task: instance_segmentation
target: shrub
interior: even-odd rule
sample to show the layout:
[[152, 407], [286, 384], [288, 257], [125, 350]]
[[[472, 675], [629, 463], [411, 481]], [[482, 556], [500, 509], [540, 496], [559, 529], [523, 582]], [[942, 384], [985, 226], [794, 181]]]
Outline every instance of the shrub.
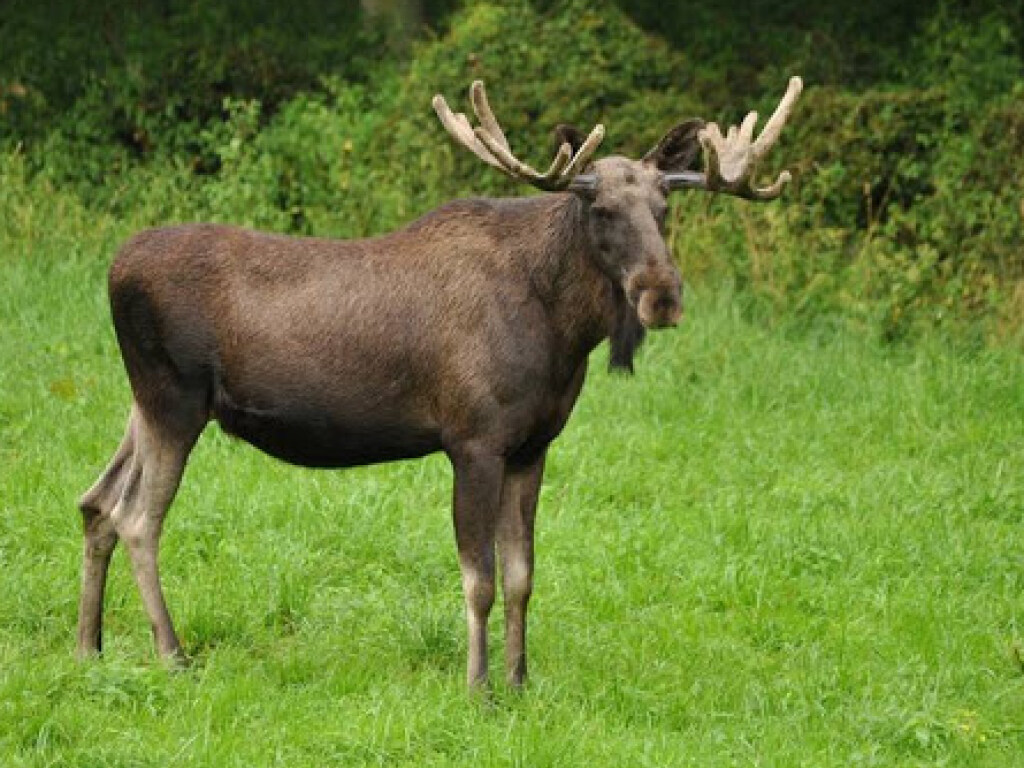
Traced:
[[[1024, 173], [1024, 99], [1021, 20], [986, 0], [901, 16], [876, 40], [860, 40], [847, 52], [842, 45], [886, 4], [869, 0], [847, 15], [823, 6], [813, 12], [834, 45], [780, 23], [782, 8], [802, 7], [802, 0], [752, 4], [748, 21], [688, 2], [669, 10], [643, 0], [519, 0], [466, 3], [449, 17], [452, 0], [423, 0], [421, 10], [442, 29], [400, 52], [344, 3], [326, 14], [319, 3], [230, 2], [212, 5], [171, 0], [133, 3], [131, 13], [111, 16], [118, 0], [75, 9], [45, 0], [40, 7], [14, 2], [3, 21], [5, 59], [0, 68], [0, 144], [9, 160], [2, 201], [9, 220], [31, 210], [34, 196], [54, 194], [102, 214], [145, 224], [197, 219], [228, 221], [282, 231], [349, 237], [384, 233], [456, 195], [529, 193], [450, 142], [428, 105], [438, 91], [458, 110], [467, 110], [466, 88], [473, 79], [484, 79], [516, 153], [536, 166], [553, 156], [552, 128], [560, 122], [607, 125], [604, 151], [639, 156], [677, 121], [692, 116], [738, 123], [747, 107], [770, 112], [791, 70], [816, 73], [764, 174], [786, 166], [796, 171], [793, 187], [782, 201], [766, 206], [698, 194], [675, 195], [670, 239], [691, 280], [730, 284], [746, 310], [769, 322], [816, 324], [853, 323], [893, 341], [937, 329], [969, 340], [1011, 338], [1024, 332], [1024, 213], [1018, 181]], [[651, 22], [660, 12], [675, 47], [637, 27], [622, 7]], [[745, 34], [754, 51], [746, 59], [725, 44]], [[848, 75], [868, 50], [879, 55], [869, 71]], [[766, 22], [754, 32], [743, 28], [751, 19]]]

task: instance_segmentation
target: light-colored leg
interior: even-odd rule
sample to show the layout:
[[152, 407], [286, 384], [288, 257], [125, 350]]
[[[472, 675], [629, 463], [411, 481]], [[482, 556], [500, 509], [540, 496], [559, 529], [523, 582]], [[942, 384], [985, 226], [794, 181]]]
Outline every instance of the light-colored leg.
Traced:
[[103, 601], [109, 564], [117, 542], [117, 536], [109, 519], [96, 514], [92, 519], [86, 519], [83, 558], [81, 592], [80, 596], [77, 641], [77, 655], [82, 659], [102, 653], [102, 621]]
[[102, 622], [103, 600], [109, 564], [118, 540], [111, 518], [111, 513], [122, 493], [127, 473], [134, 451], [134, 413], [129, 418], [125, 436], [107, 468], [97, 481], [80, 499], [79, 506], [82, 514], [84, 539], [82, 577], [78, 620], [77, 653], [81, 658], [99, 654], [102, 650]]
[[158, 551], [164, 518], [178, 487], [194, 437], [185, 439], [174, 436], [141, 418], [137, 421], [137, 446], [122, 496], [111, 516], [117, 533], [127, 548], [136, 582], [151, 625], [157, 650], [163, 656], [178, 660], [182, 658], [181, 647], [173, 626], [159, 580]]
[[528, 602], [531, 597], [534, 565], [534, 523], [544, 466], [544, 454], [535, 463], [522, 468], [507, 468], [504, 478], [497, 532], [497, 541], [501, 567], [505, 617], [506, 657], [506, 670], [509, 683], [517, 687], [522, 686], [527, 675], [526, 632]]
[[495, 571], [494, 548], [495, 525], [500, 498], [504, 464], [502, 459], [490, 455], [471, 454], [452, 459], [455, 476], [454, 501], [454, 523], [467, 612], [468, 653], [467, 680], [470, 687], [486, 687], [488, 675], [487, 650], [487, 620], [495, 598]]

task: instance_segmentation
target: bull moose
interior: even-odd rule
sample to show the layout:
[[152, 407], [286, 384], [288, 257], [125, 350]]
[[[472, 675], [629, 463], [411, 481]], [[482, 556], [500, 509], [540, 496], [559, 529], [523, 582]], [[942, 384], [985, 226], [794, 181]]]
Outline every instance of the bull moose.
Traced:
[[[526, 678], [525, 618], [534, 574], [534, 521], [547, 448], [563, 428], [583, 385], [589, 352], [609, 338], [612, 366], [630, 369], [646, 329], [674, 326], [682, 315], [681, 278], [665, 239], [666, 197], [676, 189], [701, 189], [759, 201], [777, 198], [790, 178], [786, 171], [764, 189], [753, 183], [758, 162], [775, 142], [803, 86], [796, 76], [758, 139], [753, 140], [756, 112], [723, 135], [716, 124], [690, 118], [674, 127], [639, 161], [615, 155], [591, 161], [605, 133], [599, 124], [588, 135], [560, 125], [560, 146], [548, 171], [540, 173], [514, 156], [478, 81], [469, 89], [478, 128], [436, 96], [432, 104], [448, 133], [483, 162], [550, 194], [513, 199], [471, 199], [449, 202], [396, 232], [368, 239], [340, 240], [288, 237], [222, 225], [192, 224], [141, 231], [121, 247], [108, 274], [113, 326], [133, 395], [125, 436], [106, 470], [79, 501], [85, 534], [77, 645], [81, 656], [100, 653], [103, 596], [109, 563], [118, 540], [124, 541], [160, 655], [182, 659], [157, 572], [161, 528], [192, 448], [209, 420], [274, 457], [302, 466], [337, 468], [446, 453], [454, 469], [453, 518], [468, 624], [468, 683], [473, 686], [488, 682], [486, 626], [495, 596], [495, 547], [502, 572], [508, 680], [518, 687]], [[690, 169], [703, 153], [704, 172]]]

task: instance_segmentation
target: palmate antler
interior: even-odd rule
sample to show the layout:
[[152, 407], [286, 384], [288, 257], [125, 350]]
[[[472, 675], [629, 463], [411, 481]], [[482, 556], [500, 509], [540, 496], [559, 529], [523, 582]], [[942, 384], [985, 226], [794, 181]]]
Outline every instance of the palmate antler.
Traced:
[[453, 113], [441, 95], [435, 95], [432, 104], [443, 125], [452, 137], [482, 160], [512, 177], [526, 182], [545, 191], [567, 190], [584, 168], [604, 138], [605, 133], [603, 125], [596, 125], [574, 156], [570, 143], [562, 143], [548, 170], [543, 174], [513, 156], [508, 142], [488, 103], [482, 81], [478, 80], [472, 83], [470, 90], [471, 100], [480, 125], [474, 128], [464, 113]]
[[[758, 116], [756, 112], [749, 112], [739, 127], [730, 126], [724, 137], [717, 123], [708, 123], [697, 135], [703, 149], [705, 172], [669, 171], [662, 174], [670, 190], [695, 189], [732, 195], [752, 200], [769, 200], [777, 198], [791, 179], [789, 171], [782, 171], [774, 183], [762, 188], [753, 186], [758, 163], [774, 146], [802, 89], [802, 79], [793, 76], [782, 100], [756, 140], [752, 140]], [[433, 106], [444, 127], [454, 139], [488, 164], [515, 178], [546, 191], [593, 190], [598, 182], [595, 173], [581, 173], [604, 138], [604, 127], [598, 123], [574, 155], [570, 143], [562, 143], [548, 170], [543, 174], [516, 158], [511, 152], [508, 142], [487, 101], [483, 83], [477, 79], [470, 88], [470, 97], [480, 125], [474, 128], [464, 114], [452, 112], [441, 94], [434, 97]]]
[[775, 144], [802, 89], [802, 80], [798, 77], [791, 77], [785, 94], [775, 111], [756, 140], [751, 141], [758, 116], [756, 112], [748, 113], [740, 127], [730, 126], [724, 137], [717, 123], [710, 123], [697, 134], [704, 152], [705, 173], [687, 172], [667, 173], [665, 177], [671, 189], [699, 189], [733, 195], [752, 200], [769, 200], [777, 198], [791, 179], [790, 171], [782, 171], [774, 183], [762, 189], [753, 186], [758, 163]]

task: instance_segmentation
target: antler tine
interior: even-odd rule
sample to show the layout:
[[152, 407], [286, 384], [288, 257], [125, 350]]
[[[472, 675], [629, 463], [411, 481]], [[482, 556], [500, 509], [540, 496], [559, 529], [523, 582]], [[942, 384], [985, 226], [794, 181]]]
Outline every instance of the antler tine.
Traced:
[[509, 143], [495, 117], [487, 99], [483, 81], [475, 79], [470, 88], [470, 97], [475, 112], [481, 123], [481, 128], [485, 131], [502, 147], [511, 154]]
[[763, 157], [772, 147], [777, 140], [788, 118], [797, 99], [801, 93], [803, 85], [800, 77], [794, 76], [790, 78], [786, 92], [773, 114], [764, 127], [760, 135], [753, 143], [751, 150], [755, 158]]
[[527, 182], [536, 187], [546, 191], [558, 191], [567, 189], [579, 174], [604, 138], [604, 127], [597, 125], [574, 156], [570, 144], [564, 143], [560, 146], [548, 170], [542, 174], [514, 156], [508, 142], [488, 102], [483, 82], [478, 80], [471, 83], [470, 98], [480, 123], [476, 128], [472, 127], [465, 115], [452, 113], [441, 95], [435, 96], [433, 102], [434, 108], [446, 129], [453, 138], [486, 162], [513, 177]]
[[605, 136], [605, 130], [603, 124], [597, 124], [592, 130], [573, 158], [565, 172], [570, 181], [576, 176], [581, 173], [602, 142]]
[[501, 163], [497, 160], [477, 138], [465, 114], [461, 113], [453, 113], [442, 96], [438, 94], [432, 99], [432, 105], [442, 124], [450, 135], [459, 143], [490, 165], [505, 171]]

